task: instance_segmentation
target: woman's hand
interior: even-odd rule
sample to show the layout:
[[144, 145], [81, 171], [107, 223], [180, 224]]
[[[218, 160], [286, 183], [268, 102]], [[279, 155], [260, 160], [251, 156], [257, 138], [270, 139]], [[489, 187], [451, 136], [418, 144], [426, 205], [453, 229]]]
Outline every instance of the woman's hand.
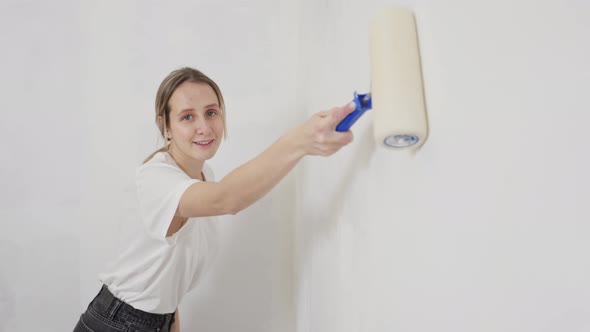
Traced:
[[312, 155], [328, 156], [338, 151], [339, 149], [348, 144], [353, 140], [352, 132], [337, 132], [336, 127], [343, 119], [355, 109], [355, 104], [353, 102], [341, 107], [335, 107], [329, 110], [319, 112], [315, 114], [302, 125], [294, 129], [292, 138], [299, 141], [302, 145], [305, 154]]

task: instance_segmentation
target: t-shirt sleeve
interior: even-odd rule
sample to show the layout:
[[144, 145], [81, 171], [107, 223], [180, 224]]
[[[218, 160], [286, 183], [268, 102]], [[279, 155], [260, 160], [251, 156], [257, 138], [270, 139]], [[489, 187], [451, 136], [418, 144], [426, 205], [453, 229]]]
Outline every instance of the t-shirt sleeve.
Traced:
[[189, 186], [200, 181], [191, 178], [181, 170], [171, 165], [163, 163], [154, 163], [150, 164], [145, 164], [138, 168], [136, 174], [136, 180], [140, 219], [148, 234], [158, 239], [165, 240], [167, 232], [181, 198], [183, 194]]

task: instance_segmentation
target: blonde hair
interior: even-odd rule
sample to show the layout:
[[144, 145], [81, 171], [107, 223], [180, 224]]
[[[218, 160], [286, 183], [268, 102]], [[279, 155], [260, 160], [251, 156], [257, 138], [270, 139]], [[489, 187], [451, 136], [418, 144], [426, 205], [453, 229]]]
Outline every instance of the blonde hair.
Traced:
[[[184, 67], [173, 71], [162, 81], [157, 92], [155, 105], [156, 117], [156, 124], [165, 142], [166, 142], [165, 132], [168, 127], [170, 116], [170, 112], [169, 101], [172, 95], [179, 85], [185, 82], [204, 83], [208, 84], [214, 91], [217, 97], [221, 112], [224, 130], [224, 138], [227, 138], [225, 107], [223, 96], [217, 84], [212, 80], [200, 71], [189, 67]], [[152, 159], [154, 155], [160, 152], [168, 151], [169, 147], [169, 143], [165, 143], [165, 146], [154, 152], [144, 160], [143, 164]], [[159, 121], [159, 119], [164, 119], [164, 121]]]

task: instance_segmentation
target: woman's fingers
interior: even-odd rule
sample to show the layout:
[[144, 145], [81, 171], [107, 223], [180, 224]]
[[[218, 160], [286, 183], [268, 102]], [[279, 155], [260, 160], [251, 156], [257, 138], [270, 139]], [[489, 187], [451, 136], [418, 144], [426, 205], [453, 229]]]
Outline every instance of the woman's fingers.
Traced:
[[356, 106], [355, 102], [350, 102], [345, 105], [340, 107], [336, 107], [331, 110], [330, 118], [331, 122], [331, 126], [335, 129], [338, 124], [351, 113], [355, 110]]
[[339, 132], [335, 130], [338, 124], [348, 115], [355, 110], [356, 106], [354, 102], [350, 102], [345, 105], [340, 107], [335, 107], [329, 110], [318, 112], [307, 122], [304, 128], [308, 128], [305, 131], [310, 139], [309, 154], [328, 156], [336, 152], [353, 140], [353, 135], [351, 131]]

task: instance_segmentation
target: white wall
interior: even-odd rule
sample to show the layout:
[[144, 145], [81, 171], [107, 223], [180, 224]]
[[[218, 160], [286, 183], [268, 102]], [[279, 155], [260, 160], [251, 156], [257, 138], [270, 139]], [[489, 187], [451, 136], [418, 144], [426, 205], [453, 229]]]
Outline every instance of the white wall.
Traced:
[[[588, 260], [590, 229], [590, 187], [588, 142], [590, 69], [590, 7], [587, 1], [472, 1], [462, 0], [440, 1], [396, 1], [414, 8], [417, 17], [431, 137], [417, 154], [393, 152], [374, 145], [370, 113], [354, 126], [355, 142], [342, 153], [330, 159], [307, 159], [299, 170], [296, 277], [297, 331], [586, 331], [590, 329], [590, 266]], [[301, 83], [312, 110], [351, 98], [353, 90], [364, 92], [369, 88], [366, 20], [386, 1], [349, 1], [305, 1], [301, 16], [307, 18], [302, 31], [302, 49], [306, 62]]]
[[63, 1], [59, 4], [44, 2], [3, 1], [0, 5], [0, 92], [0, 111], [2, 115], [0, 122], [0, 220], [2, 227], [0, 234], [0, 331], [64, 330], [73, 329], [72, 322], [78, 309], [81, 257], [79, 252], [80, 238], [79, 232], [81, 183], [83, 175], [81, 154], [85, 141], [83, 126], [85, 115], [79, 109], [83, 101], [80, 87], [82, 62], [79, 45], [82, 41], [77, 3], [73, 1]]
[[[590, 85], [589, 6], [585, 1], [396, 1], [413, 7], [417, 14], [431, 133], [426, 145], [415, 155], [386, 151], [373, 144], [370, 112], [354, 126], [355, 142], [333, 158], [309, 158], [271, 194], [244, 213], [221, 221], [222, 247], [217, 265], [201, 287], [188, 295], [180, 310], [185, 330], [232, 331], [346, 331], [586, 331], [589, 327], [590, 268], [587, 263], [590, 211], [583, 204], [590, 198], [586, 128], [589, 104], [585, 95]], [[166, 4], [156, 1], [51, 2], [10, 0], [0, 3], [1, 140], [0, 241], [0, 331], [68, 331], [99, 287], [96, 277], [131, 232], [129, 205], [134, 168], [160, 143], [153, 120], [153, 100], [159, 82], [169, 71], [185, 64], [200, 68], [219, 82], [227, 101], [230, 138], [212, 162], [219, 178], [260, 151], [282, 132], [311, 113], [349, 100], [354, 90], [367, 91], [369, 85], [366, 34], [367, 18], [386, 1], [181, 1]], [[295, 245], [295, 271], [290, 258]]]
[[[298, 4], [287, 1], [262, 1], [247, 2], [237, 1], [178, 1], [173, 3], [157, 1], [61, 1], [48, 3], [41, 1], [11, 1], [0, 4], [2, 95], [1, 102], [2, 167], [0, 255], [0, 331], [71, 331], [79, 316], [100, 288], [97, 277], [133, 231], [131, 200], [134, 170], [149, 153], [161, 146], [154, 120], [154, 99], [159, 82], [172, 70], [187, 65], [201, 69], [219, 84], [227, 100], [229, 137], [211, 163], [219, 178], [254, 156], [306, 114], [296, 99], [296, 66], [291, 66], [298, 52]], [[183, 330], [230, 331], [291, 331], [294, 325], [292, 298], [292, 268], [294, 177], [289, 177], [268, 196], [240, 215], [220, 221], [222, 243], [217, 265], [201, 286], [186, 297], [180, 309]]]

